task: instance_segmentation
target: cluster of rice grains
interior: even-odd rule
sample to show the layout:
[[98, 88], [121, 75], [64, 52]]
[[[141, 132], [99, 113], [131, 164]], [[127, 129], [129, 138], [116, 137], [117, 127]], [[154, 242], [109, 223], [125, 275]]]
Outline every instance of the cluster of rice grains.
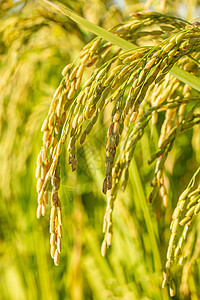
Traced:
[[[175, 285], [171, 277], [171, 268], [174, 264], [183, 265], [184, 257], [183, 253], [188, 249], [186, 244], [184, 250], [184, 244], [185, 244], [188, 232], [194, 217], [200, 212], [200, 185], [195, 189], [195, 183], [196, 177], [200, 171], [200, 167], [194, 175], [188, 186], [185, 191], [181, 194], [179, 198], [175, 209], [172, 216], [172, 221], [170, 226], [171, 234], [168, 248], [167, 253], [167, 260], [165, 268], [163, 274], [163, 287], [165, 287], [168, 283], [170, 287], [170, 292], [171, 296], [175, 296]], [[188, 247], [191, 248], [191, 245]]]
[[[124, 192], [128, 179], [128, 170], [135, 148], [150, 120], [156, 124], [158, 112], [165, 112], [165, 118], [162, 125], [158, 146], [159, 150], [149, 160], [149, 164], [156, 160], [155, 175], [151, 183], [153, 189], [149, 199], [151, 203], [156, 196], [158, 191], [163, 198], [163, 204], [167, 205], [168, 200], [163, 177], [164, 164], [175, 139], [178, 134], [200, 122], [199, 114], [194, 113], [200, 97], [191, 97], [190, 86], [184, 84], [168, 73], [176, 62], [196, 75], [197, 67], [194, 61], [199, 59], [200, 41], [200, 31], [197, 27], [177, 19], [154, 13], [138, 13], [133, 15], [131, 20], [117, 26], [111, 30], [115, 34], [140, 46], [140, 37], [145, 37], [156, 40], [156, 46], [146, 47], [139, 47], [135, 50], [127, 51], [114, 47], [110, 42], [105, 42], [97, 38], [85, 46], [75, 62], [65, 67], [62, 73], [63, 78], [54, 95], [47, 117], [42, 125], [43, 137], [43, 145], [38, 157], [37, 170], [38, 185], [37, 183], [38, 201], [37, 216], [44, 215], [48, 189], [51, 188], [51, 218], [50, 222], [51, 242], [51, 254], [57, 266], [59, 261], [61, 232], [61, 205], [58, 195], [60, 182], [59, 159], [63, 146], [67, 140], [67, 149], [72, 171], [76, 170], [77, 165], [76, 154], [77, 140], [82, 146], [97, 121], [100, 114], [108, 103], [113, 102], [114, 106], [111, 115], [111, 121], [107, 134], [106, 156], [105, 163], [105, 178], [103, 184], [103, 191], [107, 196], [107, 206], [103, 226], [104, 238], [101, 252], [104, 257], [107, 249], [112, 243], [112, 216], [113, 208], [120, 182], [122, 183], [121, 188]], [[82, 78], [84, 70], [92, 66], [91, 76], [83, 83]], [[194, 107], [190, 112], [184, 113], [187, 103], [194, 101]], [[152, 31], [143, 31], [147, 27], [151, 29], [153, 25]], [[190, 219], [189, 214], [185, 218]]]

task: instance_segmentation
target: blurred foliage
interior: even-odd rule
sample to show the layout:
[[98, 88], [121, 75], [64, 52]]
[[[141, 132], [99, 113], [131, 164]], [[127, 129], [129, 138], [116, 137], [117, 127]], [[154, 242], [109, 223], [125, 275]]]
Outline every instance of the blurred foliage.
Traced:
[[[176, 141], [176, 146], [168, 160], [169, 195], [170, 199], [169, 206], [165, 209], [159, 200], [152, 208], [146, 205], [146, 195], [149, 191], [149, 182], [153, 172], [146, 164], [150, 149], [155, 149], [158, 141], [156, 128], [153, 133], [153, 139], [149, 139], [151, 128], [145, 136], [136, 155], [137, 166], [133, 160], [130, 175], [130, 181], [125, 193], [120, 192], [114, 213], [115, 233], [112, 247], [106, 258], [102, 258], [100, 252], [100, 243], [102, 239], [102, 224], [105, 202], [105, 198], [101, 192], [104, 167], [106, 129], [104, 125], [108, 122], [106, 114], [100, 121], [84, 147], [78, 151], [78, 169], [76, 174], [72, 174], [63, 157], [61, 190], [63, 200], [63, 246], [61, 263], [58, 268], [54, 266], [49, 254], [48, 217], [38, 221], [36, 218], [35, 163], [42, 135], [40, 129], [49, 106], [51, 98], [61, 78], [61, 71], [65, 65], [73, 60], [85, 44], [94, 37], [69, 20], [66, 24], [65, 19], [53, 13], [39, 1], [0, 1], [0, 134], [0, 272], [0, 299], [7, 299], [132, 299], [168, 299], [167, 291], [161, 288], [162, 266], [165, 262], [166, 250], [169, 237], [169, 227], [172, 211], [176, 204], [176, 200], [181, 192], [187, 185], [200, 159], [199, 141], [193, 138], [191, 144], [192, 130]], [[64, 4], [92, 22], [107, 28], [117, 24], [128, 17], [130, 12], [146, 9], [165, 11], [173, 15], [182, 15], [191, 20], [199, 9], [200, 1], [105, 1], [84, 1], [63, 1]], [[200, 295], [199, 286], [199, 219], [196, 219], [195, 229], [190, 233], [188, 241], [188, 261], [184, 268], [182, 278], [176, 278], [181, 292], [177, 294], [177, 299], [198, 299]], [[152, 246], [149, 242], [150, 227], [155, 233], [159, 253], [158, 262], [159, 268], [154, 267]], [[199, 126], [193, 130], [199, 131]]]

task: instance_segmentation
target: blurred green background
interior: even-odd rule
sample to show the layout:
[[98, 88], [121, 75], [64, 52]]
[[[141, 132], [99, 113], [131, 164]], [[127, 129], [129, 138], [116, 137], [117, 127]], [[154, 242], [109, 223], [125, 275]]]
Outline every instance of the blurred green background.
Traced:
[[[165, 259], [170, 232], [169, 226], [173, 209], [180, 194], [185, 188], [200, 161], [200, 141], [192, 138], [194, 133], [190, 131], [177, 140], [176, 146], [168, 158], [166, 176], [168, 184], [169, 204], [165, 209], [159, 199], [151, 206], [147, 205], [146, 197], [150, 190], [149, 184], [153, 174], [153, 168], [146, 164], [151, 153], [156, 149], [158, 137], [155, 129], [154, 139], [150, 139], [150, 127], [136, 150], [136, 164], [134, 160], [131, 165], [129, 182], [125, 193], [119, 192], [114, 211], [114, 235], [113, 244], [106, 257], [102, 258], [100, 253], [103, 218], [106, 200], [101, 190], [103, 180], [107, 125], [109, 120], [106, 111], [91, 134], [83, 148], [78, 149], [78, 172], [72, 173], [66, 161], [66, 156], [63, 152], [61, 166], [61, 188], [60, 197], [62, 202], [63, 224], [62, 253], [59, 268], [54, 265], [49, 252], [49, 204], [45, 217], [37, 221], [36, 214], [37, 201], [35, 172], [37, 155], [40, 149], [42, 136], [40, 129], [49, 107], [52, 96], [62, 77], [61, 70], [76, 57], [84, 45], [94, 37], [71, 21], [55, 13], [42, 1], [0, 1], [0, 219], [0, 299], [72, 299], [77, 300], [88, 299], [169, 299], [167, 289], [161, 289], [162, 269], [165, 264]], [[154, 10], [185, 18], [190, 21], [196, 18], [200, 12], [200, 1], [167, 1], [95, 0], [69, 1], [61, 1], [71, 9], [90, 21], [107, 29], [128, 18], [131, 12], [146, 10]], [[200, 299], [199, 279], [200, 275], [200, 259], [192, 260], [192, 256], [199, 237], [199, 222], [197, 218], [189, 239], [193, 246], [188, 253], [188, 262], [182, 276], [181, 269], [176, 269], [176, 280], [179, 288], [176, 299]], [[199, 127], [193, 129], [198, 131]]]

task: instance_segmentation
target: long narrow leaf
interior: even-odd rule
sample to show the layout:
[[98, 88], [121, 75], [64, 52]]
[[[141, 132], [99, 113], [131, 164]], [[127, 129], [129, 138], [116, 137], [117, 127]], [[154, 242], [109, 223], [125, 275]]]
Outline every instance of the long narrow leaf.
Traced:
[[178, 79], [186, 84], [189, 84], [190, 86], [198, 91], [200, 91], [200, 80], [197, 76], [193, 75], [190, 73], [176, 66], [173, 66], [173, 67], [170, 72], [170, 73]]
[[[138, 47], [131, 43], [98, 26], [93, 24], [87, 20], [79, 16], [69, 9], [64, 7], [60, 5], [58, 5], [48, 0], [42, 0], [47, 3], [66, 16], [70, 18], [81, 26], [88, 30], [89, 31], [123, 49], [124, 50], [130, 50], [137, 49]], [[175, 66], [171, 69], [170, 73], [180, 80], [186, 84], [190, 85], [193, 88], [200, 92], [200, 79], [186, 71], [185, 71], [180, 68], [176, 66]]]
[[87, 20], [79, 16], [69, 9], [51, 2], [48, 0], [42, 0], [47, 3], [59, 11], [66, 16], [70, 18], [84, 28], [98, 36], [101, 37], [106, 40], [123, 49], [124, 50], [131, 50], [140, 48], [129, 42], [98, 26], [93, 24]]

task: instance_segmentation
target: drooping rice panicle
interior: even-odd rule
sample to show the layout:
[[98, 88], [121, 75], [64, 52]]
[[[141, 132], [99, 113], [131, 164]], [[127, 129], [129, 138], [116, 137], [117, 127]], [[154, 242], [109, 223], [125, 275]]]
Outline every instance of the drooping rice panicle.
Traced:
[[[168, 73], [176, 63], [195, 74], [198, 65], [190, 62], [190, 56], [199, 59], [197, 52], [200, 47], [199, 30], [186, 22], [154, 13], [135, 13], [132, 20], [115, 27], [111, 31], [123, 38], [140, 46], [140, 39], [147, 37], [160, 39], [156, 46], [146, 47], [140, 47], [136, 50], [124, 51], [114, 46], [109, 42], [105, 42], [100, 38], [96, 38], [83, 48], [78, 58], [71, 64], [66, 66], [62, 72], [63, 78], [55, 93], [47, 116], [42, 126], [43, 136], [43, 145], [38, 157], [36, 175], [38, 179], [37, 189], [38, 195], [38, 201], [37, 218], [45, 214], [48, 192], [51, 188], [51, 204], [50, 233], [51, 255], [58, 266], [61, 249], [61, 202], [59, 198], [60, 175], [59, 168], [60, 157], [63, 147], [67, 148], [68, 160], [73, 172], [77, 167], [76, 148], [83, 144], [90, 133], [106, 107], [112, 104], [112, 108], [107, 134], [105, 166], [105, 176], [102, 189], [107, 197], [107, 205], [103, 225], [104, 237], [101, 250], [102, 255], [105, 256], [107, 248], [111, 245], [113, 234], [113, 209], [119, 187], [124, 191], [128, 182], [130, 164], [136, 147], [152, 118], [152, 125], [155, 126], [159, 115], [165, 113], [164, 121], [161, 127], [158, 145], [158, 151], [149, 159], [149, 163], [156, 161], [154, 176], [151, 183], [153, 189], [149, 197], [150, 203], [155, 199], [158, 191], [163, 199], [163, 204], [167, 207], [168, 199], [167, 191], [164, 181], [164, 173], [165, 163], [176, 138], [185, 131], [200, 123], [200, 117], [197, 110], [199, 98], [191, 96], [191, 86], [185, 85]], [[163, 286], [168, 285], [172, 296], [175, 294], [175, 286], [170, 273], [172, 258], [178, 256], [183, 242], [186, 238], [192, 216], [199, 211], [199, 202], [193, 199], [184, 219], [173, 219], [171, 227], [172, 233], [167, 254], [167, 261], [164, 276]], [[185, 227], [176, 249], [173, 248], [179, 224]], [[186, 105], [191, 102], [195, 104], [188, 113]], [[89, 76], [85, 76], [88, 67], [92, 69]], [[155, 23], [160, 29], [150, 29]]]

